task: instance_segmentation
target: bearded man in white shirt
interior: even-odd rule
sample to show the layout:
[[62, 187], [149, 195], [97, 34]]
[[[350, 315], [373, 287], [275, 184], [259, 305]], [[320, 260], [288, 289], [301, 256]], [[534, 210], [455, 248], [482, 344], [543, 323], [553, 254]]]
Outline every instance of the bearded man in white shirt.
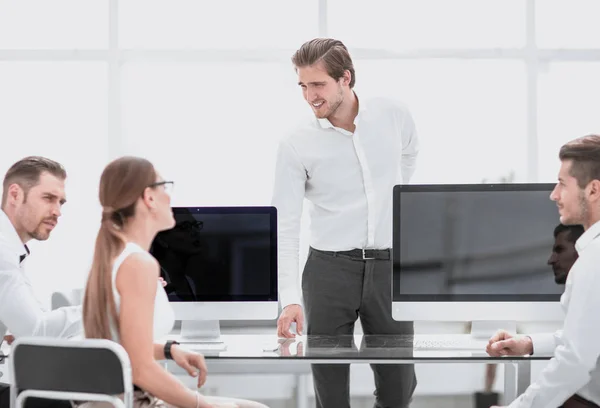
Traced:
[[[2, 204], [0, 214], [0, 340], [4, 337], [8, 329], [12, 333], [11, 338], [25, 336], [70, 337], [82, 333], [81, 310], [79, 306], [62, 308], [47, 312], [35, 295], [31, 283], [24, 272], [24, 263], [30, 252], [26, 244], [32, 239], [43, 241], [49, 238], [51, 232], [56, 226], [61, 215], [61, 207], [66, 201], [64, 183], [67, 175], [62, 165], [45, 157], [27, 157], [14, 164], [6, 173], [3, 184]], [[68, 402], [27, 399], [26, 407], [69, 406]], [[0, 407], [9, 406], [9, 388], [0, 384]]]
[[600, 332], [600, 144], [600, 135], [589, 135], [572, 141], [562, 146], [559, 155], [561, 161], [558, 182], [550, 197], [558, 206], [561, 223], [567, 225], [582, 224], [585, 231], [576, 242], [575, 246], [579, 256], [569, 272], [561, 302], [565, 315], [563, 329], [553, 334], [542, 334], [527, 336], [513, 336], [503, 330], [490, 339], [487, 351], [491, 356], [540, 354], [554, 353], [553, 357], [538, 379], [522, 395], [509, 405], [509, 408], [600, 407], [600, 343], [598, 339]]
[[[351, 57], [343, 43], [335, 39], [319, 38], [304, 43], [292, 58], [304, 97], [317, 117], [281, 141], [278, 151], [273, 199], [273, 205], [278, 209], [279, 243], [279, 294], [283, 310], [278, 321], [278, 337], [294, 337], [289, 327], [295, 321], [298, 334], [303, 334], [304, 314], [300, 299], [304, 300], [308, 335], [352, 335], [356, 320], [360, 316], [364, 333], [378, 335], [413, 334], [413, 322], [395, 322], [391, 315], [391, 287], [392, 193], [394, 185], [408, 182], [414, 171], [418, 147], [418, 140], [412, 116], [403, 105], [385, 98], [362, 99], [354, 92], [355, 72]], [[372, 365], [376, 388], [376, 407], [402, 408], [409, 405], [416, 383], [413, 365]], [[349, 365], [317, 365], [312, 367], [318, 408], [349, 408]], [[299, 283], [299, 235], [303, 202], [305, 198], [309, 201], [311, 222], [310, 250], [302, 278], [302, 295]]]

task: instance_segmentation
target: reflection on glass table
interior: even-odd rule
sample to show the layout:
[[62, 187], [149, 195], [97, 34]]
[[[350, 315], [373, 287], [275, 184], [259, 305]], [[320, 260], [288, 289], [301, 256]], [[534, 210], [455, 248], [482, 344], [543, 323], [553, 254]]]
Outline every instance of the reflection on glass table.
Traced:
[[[300, 336], [289, 339], [278, 339], [275, 334], [231, 334], [222, 336], [227, 345], [227, 351], [205, 349], [192, 343], [184, 343], [182, 347], [204, 354], [207, 360], [213, 359], [220, 360], [258, 360], [265, 361], [278, 359], [295, 360], [313, 363], [327, 362], [332, 363], [362, 362], [403, 363], [424, 362], [431, 359], [436, 361], [455, 360], [471, 360], [481, 362], [489, 361], [502, 362], [508, 360], [512, 362], [550, 359], [550, 355], [491, 357], [485, 352], [485, 341], [470, 342], [470, 336], [457, 334], [439, 335], [323, 335]], [[168, 337], [177, 341], [177, 335]]]
[[[190, 343], [181, 345], [182, 347], [203, 353], [206, 359], [209, 372], [215, 374], [296, 374], [299, 378], [310, 373], [310, 364], [411, 364], [434, 363], [497, 363], [504, 364], [504, 402], [509, 403], [526, 390], [531, 380], [531, 360], [549, 360], [552, 355], [538, 355], [518, 357], [489, 357], [483, 348], [462, 349], [414, 348], [415, 342], [429, 339], [450, 340], [464, 336], [459, 334], [429, 335], [353, 335], [331, 336], [319, 335], [301, 336], [291, 339], [278, 339], [273, 329], [273, 334], [225, 334], [221, 337], [227, 345], [227, 351], [203, 350]], [[165, 361], [165, 368], [178, 376], [187, 374], [172, 361]], [[178, 336], [174, 334], [168, 337], [178, 341]]]

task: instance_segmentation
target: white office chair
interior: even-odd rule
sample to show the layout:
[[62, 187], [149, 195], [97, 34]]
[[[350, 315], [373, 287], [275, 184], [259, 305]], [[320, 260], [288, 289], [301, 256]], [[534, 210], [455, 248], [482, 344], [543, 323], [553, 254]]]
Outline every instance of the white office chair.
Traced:
[[57, 291], [52, 294], [51, 299], [51, 309], [54, 310], [61, 307], [72, 306], [77, 306], [82, 304], [84, 289], [74, 289], [73, 290], [63, 291]]
[[[72, 341], [61, 339], [37, 338], [18, 338], [12, 346], [9, 359], [12, 382], [11, 387], [11, 408], [23, 408], [26, 397], [34, 397], [59, 400], [92, 401], [105, 401], [119, 408], [133, 408], [133, 385], [130, 361], [123, 347], [112, 341], [100, 339], [91, 339]], [[123, 399], [118, 398], [122, 395]]]

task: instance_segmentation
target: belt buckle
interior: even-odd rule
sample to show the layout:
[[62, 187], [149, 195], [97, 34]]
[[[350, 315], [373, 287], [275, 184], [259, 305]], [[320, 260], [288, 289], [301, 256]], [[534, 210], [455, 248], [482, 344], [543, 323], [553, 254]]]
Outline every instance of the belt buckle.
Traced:
[[372, 260], [376, 258], [373, 257], [366, 257], [366, 249], [362, 249], [362, 260]]

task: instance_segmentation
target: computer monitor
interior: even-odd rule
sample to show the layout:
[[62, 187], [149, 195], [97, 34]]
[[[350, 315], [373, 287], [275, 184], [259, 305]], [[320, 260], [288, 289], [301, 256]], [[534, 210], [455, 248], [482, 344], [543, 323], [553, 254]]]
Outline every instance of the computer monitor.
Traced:
[[560, 223], [556, 204], [548, 198], [555, 185], [538, 183], [534, 184], [409, 185], [398, 185], [393, 188], [393, 225], [392, 278], [393, 319], [400, 321], [472, 321], [472, 334], [484, 338], [500, 328], [515, 330], [517, 321], [561, 321], [564, 315], [558, 302], [565, 286], [555, 283], [553, 271], [548, 262], [554, 243], [554, 229]]
[[278, 312], [277, 281], [277, 217], [275, 207], [173, 207], [173, 211], [176, 222], [175, 228], [158, 233], [149, 250], [161, 266], [161, 276], [167, 283], [165, 289], [178, 321], [182, 319], [181, 340], [197, 343], [205, 342], [220, 343], [220, 329], [219, 320], [257, 320], [276, 319]]

